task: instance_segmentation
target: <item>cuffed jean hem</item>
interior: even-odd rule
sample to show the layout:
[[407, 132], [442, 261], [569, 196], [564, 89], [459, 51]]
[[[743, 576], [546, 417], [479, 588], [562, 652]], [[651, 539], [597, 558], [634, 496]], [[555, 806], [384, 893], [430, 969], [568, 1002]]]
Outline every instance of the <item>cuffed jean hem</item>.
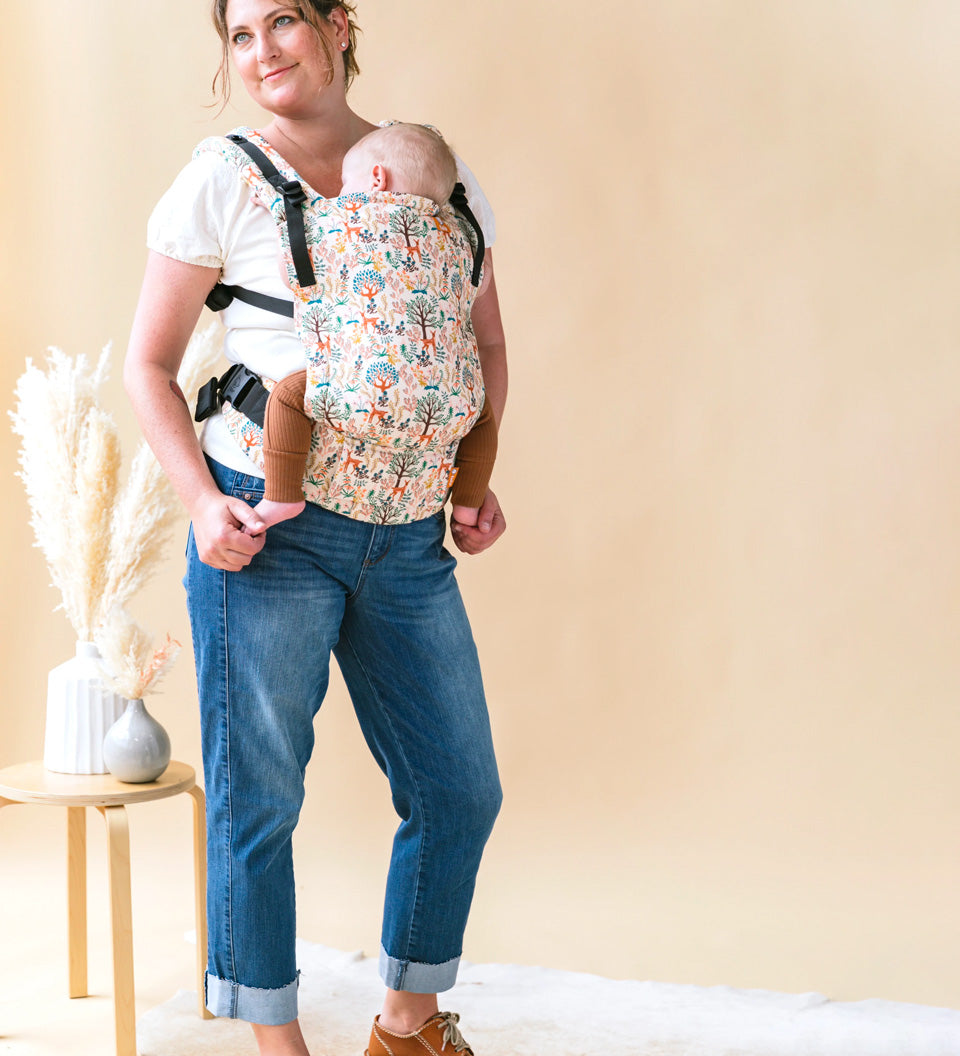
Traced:
[[286, 986], [279, 988], [255, 988], [220, 979], [208, 972], [206, 976], [206, 1008], [217, 1017], [237, 1019], [261, 1025], [283, 1025], [297, 1018], [298, 1012], [297, 995], [299, 976]]
[[390, 956], [381, 945], [379, 963], [379, 973], [384, 983], [390, 990], [429, 994], [438, 993], [451, 989], [455, 985], [460, 960], [460, 956], [439, 964], [431, 964], [399, 960]]

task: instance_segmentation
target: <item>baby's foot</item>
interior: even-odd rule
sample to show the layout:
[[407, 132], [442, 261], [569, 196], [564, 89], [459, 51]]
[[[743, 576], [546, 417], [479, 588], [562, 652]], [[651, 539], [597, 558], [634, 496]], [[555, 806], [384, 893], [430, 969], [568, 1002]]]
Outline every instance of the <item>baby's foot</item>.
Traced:
[[454, 505], [452, 507], [452, 516], [455, 521], [463, 525], [470, 526], [476, 526], [478, 520], [479, 508]]
[[282, 521], [295, 517], [305, 509], [305, 501], [285, 503], [266, 499], [262, 499], [254, 508], [254, 512], [261, 518], [267, 527], [274, 525]]

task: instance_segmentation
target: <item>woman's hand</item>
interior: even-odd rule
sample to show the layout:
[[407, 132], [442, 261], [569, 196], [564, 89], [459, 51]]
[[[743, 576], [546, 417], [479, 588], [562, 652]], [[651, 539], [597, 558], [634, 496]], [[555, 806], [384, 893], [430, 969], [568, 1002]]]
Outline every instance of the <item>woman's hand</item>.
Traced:
[[506, 531], [506, 523], [499, 503], [494, 493], [489, 490], [480, 509], [476, 527], [463, 525], [451, 520], [451, 531], [454, 543], [460, 551], [472, 555], [481, 553], [492, 545]]
[[249, 564], [252, 559], [262, 548], [266, 539], [265, 524], [249, 505], [240, 499], [215, 492], [205, 496], [190, 510], [195, 541], [200, 560], [207, 565], [227, 571], [238, 571]]

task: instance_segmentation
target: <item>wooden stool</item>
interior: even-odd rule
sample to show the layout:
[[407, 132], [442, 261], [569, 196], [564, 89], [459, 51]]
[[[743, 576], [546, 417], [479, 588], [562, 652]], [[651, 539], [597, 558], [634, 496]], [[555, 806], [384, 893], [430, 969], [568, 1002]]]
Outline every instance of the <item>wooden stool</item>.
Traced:
[[204, 1005], [204, 976], [207, 954], [205, 896], [206, 872], [205, 828], [205, 796], [197, 785], [194, 768], [174, 760], [156, 781], [144, 784], [125, 784], [111, 775], [70, 775], [47, 771], [39, 761], [0, 769], [0, 808], [18, 803], [61, 806], [68, 809], [68, 903], [69, 997], [87, 997], [86, 806], [96, 807], [105, 820], [108, 844], [113, 960], [116, 1043], [116, 1056], [136, 1056], [135, 1014], [129, 836], [125, 805], [167, 798], [185, 792], [193, 798], [193, 815], [198, 988], [200, 1016], [213, 1018]]

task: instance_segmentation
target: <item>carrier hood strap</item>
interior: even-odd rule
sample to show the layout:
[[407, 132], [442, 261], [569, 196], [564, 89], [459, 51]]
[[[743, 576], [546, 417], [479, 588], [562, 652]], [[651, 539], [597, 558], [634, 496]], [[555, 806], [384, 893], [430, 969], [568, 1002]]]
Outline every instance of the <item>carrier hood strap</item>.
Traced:
[[304, 217], [302, 207], [307, 198], [298, 180], [285, 180], [264, 152], [240, 134], [233, 133], [226, 136], [228, 140], [241, 148], [260, 171], [264, 178], [284, 199], [286, 221], [289, 233], [291, 250], [299, 285], [303, 287], [315, 285], [316, 280], [306, 240]]
[[469, 206], [463, 183], [457, 182], [455, 186], [449, 200], [451, 206], [462, 215], [474, 230], [477, 240], [477, 244], [474, 254], [473, 270], [471, 280], [474, 287], [479, 286], [481, 271], [485, 249], [485, 244], [482, 230]]

